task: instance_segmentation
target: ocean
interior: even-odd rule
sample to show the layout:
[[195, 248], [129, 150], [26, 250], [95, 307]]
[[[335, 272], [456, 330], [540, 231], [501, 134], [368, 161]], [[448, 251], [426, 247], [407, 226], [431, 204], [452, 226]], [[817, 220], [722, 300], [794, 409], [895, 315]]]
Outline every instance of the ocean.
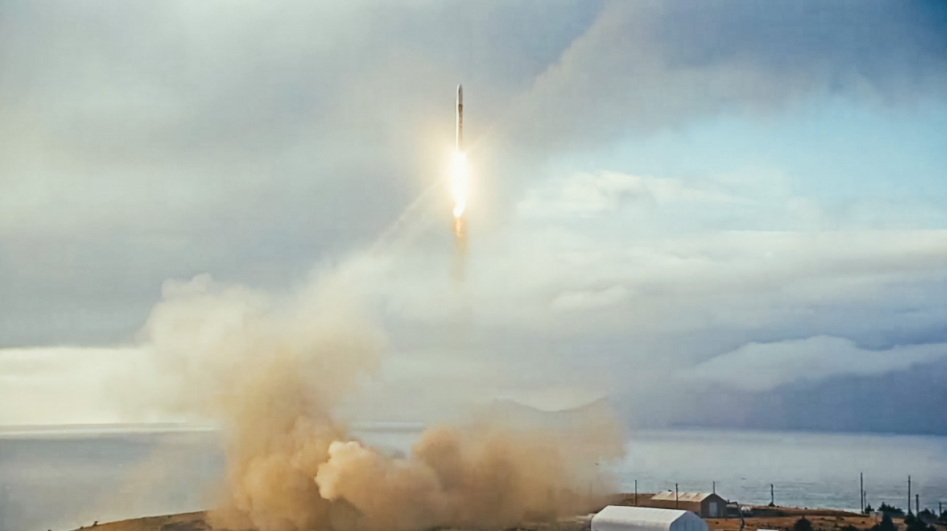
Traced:
[[[908, 474], [912, 476], [912, 494], [919, 494], [922, 507], [938, 508], [938, 502], [947, 502], [947, 437], [925, 436], [690, 430], [635, 431], [628, 439], [626, 456], [623, 461], [601, 464], [603, 474], [613, 474], [624, 492], [646, 492], [677, 488], [681, 491], [716, 491], [725, 498], [745, 504], [769, 504], [771, 483], [776, 504], [785, 506], [857, 509], [859, 505], [859, 473], [863, 473], [869, 503], [876, 507], [883, 501], [901, 507], [906, 507]], [[217, 433], [212, 430], [148, 429], [120, 429], [104, 430], [90, 428], [35, 431], [0, 431], [0, 531], [64, 531], [101, 522], [143, 516], [200, 510], [212, 506], [219, 490], [224, 464]], [[396, 429], [372, 429], [356, 433], [361, 439], [389, 450], [408, 452], [417, 432]]]

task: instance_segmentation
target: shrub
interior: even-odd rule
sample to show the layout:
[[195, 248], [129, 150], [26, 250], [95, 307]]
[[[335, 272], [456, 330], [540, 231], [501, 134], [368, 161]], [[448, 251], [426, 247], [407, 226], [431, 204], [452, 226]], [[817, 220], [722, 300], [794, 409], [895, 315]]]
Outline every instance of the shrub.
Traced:
[[884, 513], [882, 520], [876, 527], [879, 527], [878, 531], [897, 531], [897, 527], [893, 523], [892, 519], [888, 513]]
[[899, 516], [904, 514], [904, 511], [900, 509], [882, 502], [879, 508], [879, 511], [885, 513], [890, 513]]
[[793, 531], [814, 531], [811, 522], [804, 517], [802, 517], [796, 521], [793, 527]]

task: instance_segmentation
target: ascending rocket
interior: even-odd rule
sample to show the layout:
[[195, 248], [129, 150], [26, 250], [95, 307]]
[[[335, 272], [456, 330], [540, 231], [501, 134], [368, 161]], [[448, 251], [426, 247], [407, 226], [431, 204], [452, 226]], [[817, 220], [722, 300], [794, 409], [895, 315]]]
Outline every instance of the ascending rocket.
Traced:
[[456, 149], [457, 153], [462, 153], [463, 133], [463, 92], [462, 85], [458, 85], [457, 90], [456, 113]]
[[455, 232], [461, 231], [463, 223], [461, 217], [466, 209], [467, 183], [468, 177], [466, 163], [466, 156], [463, 150], [463, 94], [462, 85], [458, 85], [457, 90], [456, 115], [456, 148], [453, 159], [453, 169], [451, 179], [451, 186], [455, 202], [455, 206], [453, 211], [456, 223]]
[[464, 275], [464, 265], [466, 250], [466, 228], [465, 213], [467, 201], [468, 185], [468, 170], [466, 164], [466, 156], [463, 150], [463, 92], [462, 85], [457, 85], [456, 112], [456, 147], [453, 159], [453, 169], [451, 177], [451, 187], [454, 200], [453, 214], [454, 218], [453, 228], [455, 247], [454, 264], [452, 268], [455, 281], [463, 281]]

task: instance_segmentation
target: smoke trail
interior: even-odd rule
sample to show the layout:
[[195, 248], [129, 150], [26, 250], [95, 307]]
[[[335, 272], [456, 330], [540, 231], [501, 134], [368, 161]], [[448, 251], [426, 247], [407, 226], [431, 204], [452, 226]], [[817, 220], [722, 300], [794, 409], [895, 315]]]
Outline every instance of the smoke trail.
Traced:
[[458, 149], [454, 154], [451, 172], [451, 190], [454, 201], [453, 214], [453, 230], [455, 245], [454, 256], [452, 262], [452, 277], [456, 283], [463, 282], [465, 274], [466, 251], [467, 243], [466, 211], [469, 191], [469, 170], [465, 153], [460, 149], [461, 99], [460, 87], [458, 89]]
[[434, 192], [441, 186], [440, 180], [434, 182], [421, 192], [415, 200], [403, 211], [401, 215], [380, 234], [369, 250], [368, 254], [377, 256], [389, 251], [400, 243], [413, 237], [426, 228], [425, 218], [430, 218], [431, 211], [422, 211], [426, 207], [430, 207]]
[[451, 277], [457, 285], [464, 282], [466, 270], [467, 242], [467, 232], [466, 219], [464, 214], [453, 218], [454, 250], [451, 268]]

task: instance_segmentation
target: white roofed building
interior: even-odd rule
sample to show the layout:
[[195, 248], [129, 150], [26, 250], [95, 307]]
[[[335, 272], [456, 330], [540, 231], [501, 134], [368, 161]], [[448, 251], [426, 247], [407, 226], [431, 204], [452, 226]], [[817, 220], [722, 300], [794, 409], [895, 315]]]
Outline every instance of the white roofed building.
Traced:
[[693, 512], [684, 510], [676, 510], [642, 507], [616, 506], [607, 506], [593, 517], [591, 521], [591, 531], [708, 531], [706, 523]]

